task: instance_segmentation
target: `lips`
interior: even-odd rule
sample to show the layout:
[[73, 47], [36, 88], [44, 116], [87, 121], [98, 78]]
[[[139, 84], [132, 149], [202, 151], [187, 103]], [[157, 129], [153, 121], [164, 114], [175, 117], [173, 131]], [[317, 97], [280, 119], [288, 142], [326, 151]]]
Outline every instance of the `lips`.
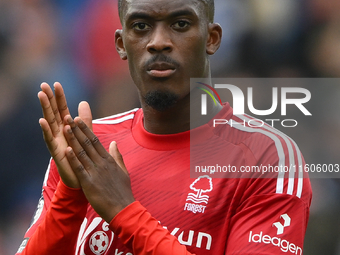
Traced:
[[154, 77], [161, 78], [168, 77], [172, 75], [176, 70], [176, 67], [173, 65], [169, 63], [163, 62], [155, 62], [157, 63], [152, 63], [152, 64], [148, 66], [147, 71], [148, 74]]

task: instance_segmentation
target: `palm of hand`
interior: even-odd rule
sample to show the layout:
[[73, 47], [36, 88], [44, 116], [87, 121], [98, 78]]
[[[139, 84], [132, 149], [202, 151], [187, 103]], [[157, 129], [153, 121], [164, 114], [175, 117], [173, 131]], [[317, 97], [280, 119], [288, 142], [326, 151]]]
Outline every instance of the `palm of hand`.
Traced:
[[68, 186], [72, 188], [80, 188], [80, 184], [71, 167], [67, 160], [65, 152], [68, 145], [67, 141], [63, 133], [64, 126], [63, 119], [66, 116], [70, 114], [67, 105], [65, 96], [62, 87], [59, 83], [54, 83], [55, 97], [52, 90], [46, 82], [41, 85], [41, 90], [38, 94], [39, 99], [42, 107], [44, 118], [39, 119], [39, 123], [42, 129], [45, 142], [49, 151], [57, 166], [59, 174], [63, 182]]

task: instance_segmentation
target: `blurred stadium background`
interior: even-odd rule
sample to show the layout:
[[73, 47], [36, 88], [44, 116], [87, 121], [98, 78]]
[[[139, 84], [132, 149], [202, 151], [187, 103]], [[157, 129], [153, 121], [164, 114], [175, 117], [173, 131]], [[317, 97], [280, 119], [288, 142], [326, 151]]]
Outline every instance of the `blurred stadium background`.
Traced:
[[[89, 101], [93, 109], [95, 119], [130, 109], [139, 105], [134, 86], [129, 77], [126, 62], [120, 61], [114, 45], [114, 31], [121, 26], [117, 14], [117, 0], [0, 0], [0, 217], [0, 255], [14, 254], [19, 246], [30, 221], [40, 196], [43, 178], [49, 159], [49, 155], [42, 138], [38, 120], [42, 116], [37, 95], [40, 83], [45, 81], [52, 85], [55, 80], [61, 82], [65, 88], [72, 115], [76, 115], [77, 104], [82, 100]], [[340, 77], [340, 0], [216, 0], [216, 19], [224, 28], [223, 43], [219, 52], [212, 60], [213, 77]], [[304, 255], [324, 254], [335, 255], [340, 254], [340, 181], [335, 179], [312, 179], [314, 196], [306, 238]], [[327, 102], [334, 102], [334, 104], [312, 106], [315, 111], [326, 111], [331, 124], [326, 126], [319, 123], [309, 123], [308, 131], [310, 135], [308, 139], [301, 134], [292, 137], [298, 142], [307, 162], [331, 163], [339, 163], [340, 144], [339, 87], [317, 95]]]

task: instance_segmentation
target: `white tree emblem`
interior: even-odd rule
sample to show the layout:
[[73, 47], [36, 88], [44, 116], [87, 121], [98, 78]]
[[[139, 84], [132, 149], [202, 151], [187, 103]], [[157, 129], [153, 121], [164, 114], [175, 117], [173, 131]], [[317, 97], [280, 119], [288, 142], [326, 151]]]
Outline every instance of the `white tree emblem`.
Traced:
[[209, 196], [208, 195], [204, 195], [201, 193], [206, 193], [212, 191], [213, 188], [211, 176], [206, 175], [198, 177], [190, 186], [190, 190], [191, 189], [198, 193], [189, 193], [187, 198], [186, 201], [191, 201], [197, 204], [204, 203], [208, 203]]

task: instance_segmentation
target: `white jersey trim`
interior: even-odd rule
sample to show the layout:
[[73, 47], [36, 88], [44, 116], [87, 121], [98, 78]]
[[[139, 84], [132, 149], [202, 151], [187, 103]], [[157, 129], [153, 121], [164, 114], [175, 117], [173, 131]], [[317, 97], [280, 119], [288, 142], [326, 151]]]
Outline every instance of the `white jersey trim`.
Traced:
[[127, 115], [121, 118], [112, 120], [105, 120], [97, 121], [93, 121], [93, 124], [118, 124], [130, 119], [133, 119], [134, 118], [134, 114], [130, 114], [132, 115]]
[[51, 156], [49, 163], [44, 177], [43, 186], [47, 186], [47, 182], [49, 178], [50, 169], [52, 160], [52, 158]]
[[[102, 118], [93, 120], [93, 122], [91, 123], [98, 124], [115, 124], [120, 123], [126, 120], [131, 119], [132, 119], [134, 115], [139, 109], [140, 108], [136, 108], [119, 114], [117, 114]], [[122, 118], [121, 118], [118, 117], [122, 117]], [[121, 116], [125, 116], [123, 117]], [[116, 119], [113, 119], [114, 118]]]

